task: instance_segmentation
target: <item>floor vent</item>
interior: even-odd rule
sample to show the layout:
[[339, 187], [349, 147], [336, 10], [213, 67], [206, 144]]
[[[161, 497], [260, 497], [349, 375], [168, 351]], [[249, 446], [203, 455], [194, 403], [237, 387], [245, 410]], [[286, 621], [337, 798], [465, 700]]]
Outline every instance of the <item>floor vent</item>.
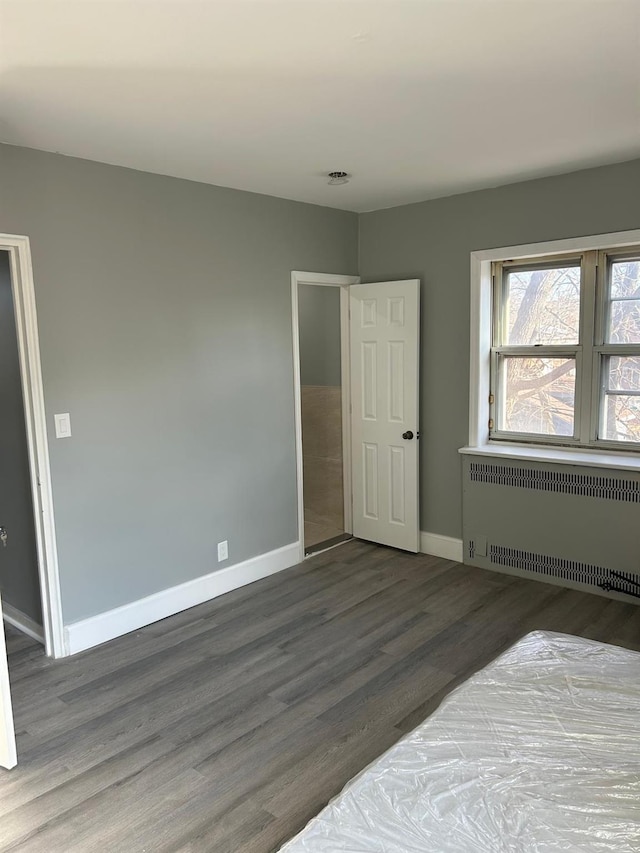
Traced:
[[533, 572], [588, 585], [601, 587], [614, 578], [617, 585], [618, 591], [633, 595], [637, 594], [640, 576], [617, 572], [613, 573], [608, 569], [590, 564], [497, 545], [491, 545], [489, 553], [491, 562], [497, 565], [505, 566]]
[[475, 544], [474, 540], [469, 540], [468, 545], [468, 555], [469, 559], [473, 559], [475, 556]]
[[472, 482], [487, 483], [542, 491], [601, 498], [605, 499], [636, 503], [640, 503], [640, 481], [627, 479], [547, 470], [515, 467], [516, 466], [473, 462], [470, 466], [470, 478]]

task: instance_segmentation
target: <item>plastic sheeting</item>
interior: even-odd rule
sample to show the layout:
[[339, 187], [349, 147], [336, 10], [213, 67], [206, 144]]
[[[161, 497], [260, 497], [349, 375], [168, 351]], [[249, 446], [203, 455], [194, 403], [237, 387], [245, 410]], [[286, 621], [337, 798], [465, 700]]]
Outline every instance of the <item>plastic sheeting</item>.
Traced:
[[407, 853], [431, 851], [435, 853], [554, 853], [569, 851], [580, 853], [638, 853], [640, 849], [640, 653], [566, 635], [534, 631], [454, 691], [431, 717], [355, 778], [300, 834], [282, 848], [283, 853]]

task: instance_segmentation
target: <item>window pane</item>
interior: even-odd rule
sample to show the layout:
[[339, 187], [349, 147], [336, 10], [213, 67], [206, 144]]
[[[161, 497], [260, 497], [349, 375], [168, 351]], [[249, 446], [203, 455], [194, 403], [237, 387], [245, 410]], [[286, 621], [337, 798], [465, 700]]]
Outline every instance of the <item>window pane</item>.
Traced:
[[614, 441], [640, 442], [640, 396], [616, 395], [605, 395], [604, 410], [604, 421], [603, 438]]
[[636, 260], [631, 260], [627, 261], [616, 261], [611, 264], [611, 284], [610, 295], [612, 299], [630, 297], [640, 299], [640, 261]]
[[612, 301], [610, 307], [608, 343], [640, 343], [640, 299], [636, 300]]
[[610, 273], [610, 299], [608, 329], [606, 339], [610, 343], [640, 343], [640, 262], [636, 260], [615, 261], [611, 264]]
[[614, 441], [625, 441], [640, 442], [640, 356], [619, 357], [605, 357], [605, 385], [603, 420], [603, 438]]
[[574, 436], [575, 381], [575, 359], [552, 357], [521, 358], [508, 356], [502, 359], [501, 377], [503, 385], [503, 421], [500, 426], [501, 430], [557, 436]]
[[606, 378], [605, 387], [608, 391], [631, 391], [640, 392], [640, 356], [613, 356], [605, 359], [605, 374]]
[[506, 276], [505, 310], [504, 327], [506, 338], [505, 343], [511, 345], [558, 345], [579, 343], [580, 288], [581, 271], [579, 266], [532, 270], [509, 270]]

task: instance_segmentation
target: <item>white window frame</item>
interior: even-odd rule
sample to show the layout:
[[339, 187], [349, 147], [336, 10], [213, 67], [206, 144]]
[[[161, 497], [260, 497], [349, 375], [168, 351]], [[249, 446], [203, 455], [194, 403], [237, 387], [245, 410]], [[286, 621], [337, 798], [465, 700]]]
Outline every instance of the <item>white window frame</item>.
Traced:
[[[579, 445], [587, 441], [582, 414], [588, 414], [588, 399], [590, 395], [590, 387], [586, 388], [581, 380], [583, 376], [583, 363], [588, 357], [589, 341], [584, 341], [583, 328], [593, 328], [593, 323], [585, 314], [595, 301], [593, 277], [585, 267], [585, 256], [572, 253], [567, 255], [529, 259], [511, 259], [505, 266], [509, 271], [518, 267], [529, 268], [539, 268], [549, 265], [561, 266], [563, 262], [576, 266], [576, 260], [581, 269], [580, 338], [575, 344], [539, 346], [508, 345], [502, 341], [507, 330], [503, 329], [502, 315], [505, 283], [503, 262], [495, 262], [492, 267], [499, 265], [494, 277], [492, 273], [493, 301], [492, 306], [493, 336], [491, 358], [491, 374], [493, 379], [492, 398], [494, 402], [490, 402], [490, 418], [496, 425], [490, 430], [492, 442], [506, 440], [528, 443], [539, 443], [565, 445]], [[499, 410], [504, 404], [503, 395], [497, 390], [496, 381], [499, 371], [499, 360], [510, 356], [529, 357], [566, 357], [574, 359], [576, 374], [574, 417], [574, 432], [572, 436], [544, 435], [504, 430], [500, 430], [498, 425], [502, 420], [502, 414]]]
[[[609, 266], [617, 261], [624, 260], [625, 256], [639, 258], [639, 247], [635, 246], [634, 251], [626, 252], [618, 247], [598, 252], [598, 265], [599, 287], [593, 350], [593, 394], [594, 406], [597, 410], [598, 416], [592, 427], [592, 440], [602, 433], [604, 418], [604, 399], [606, 395], [603, 367], [606, 356], [635, 357], [640, 356], [640, 344], [610, 343], [606, 342], [606, 333], [609, 323], [609, 314], [611, 306], [609, 290], [610, 277]], [[628, 443], [600, 438], [596, 442], [600, 446], [620, 449], [626, 447]], [[640, 450], [640, 442], [634, 442], [633, 447], [636, 451]]]
[[[562, 254], [581, 254], [587, 251], [606, 251], [608, 255], [640, 245], [640, 229], [627, 231], [475, 251], [471, 252], [470, 353], [469, 444], [460, 451], [473, 454], [536, 460], [544, 460], [625, 469], [640, 470], [640, 455], [636, 452], [625, 452], [620, 443], [598, 441], [598, 446], [576, 445], [571, 447], [555, 446], [552, 442], [528, 443], [517, 441], [493, 441], [489, 437], [491, 360], [493, 309], [492, 263], [520, 259], [533, 259]], [[594, 346], [592, 359], [598, 357], [602, 347]], [[593, 370], [595, 385], [598, 372]], [[599, 393], [599, 389], [593, 388], [591, 393]]]

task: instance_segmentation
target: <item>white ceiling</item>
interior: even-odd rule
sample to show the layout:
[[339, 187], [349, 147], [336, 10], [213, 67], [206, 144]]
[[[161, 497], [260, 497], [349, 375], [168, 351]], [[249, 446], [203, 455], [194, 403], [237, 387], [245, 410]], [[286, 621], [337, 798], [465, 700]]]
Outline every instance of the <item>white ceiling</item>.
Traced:
[[[11, 143], [215, 184], [359, 211], [376, 209], [640, 156], [640, 0], [272, 0], [0, 0], [0, 139]], [[337, 168], [353, 173], [350, 184], [327, 187], [325, 173]]]

